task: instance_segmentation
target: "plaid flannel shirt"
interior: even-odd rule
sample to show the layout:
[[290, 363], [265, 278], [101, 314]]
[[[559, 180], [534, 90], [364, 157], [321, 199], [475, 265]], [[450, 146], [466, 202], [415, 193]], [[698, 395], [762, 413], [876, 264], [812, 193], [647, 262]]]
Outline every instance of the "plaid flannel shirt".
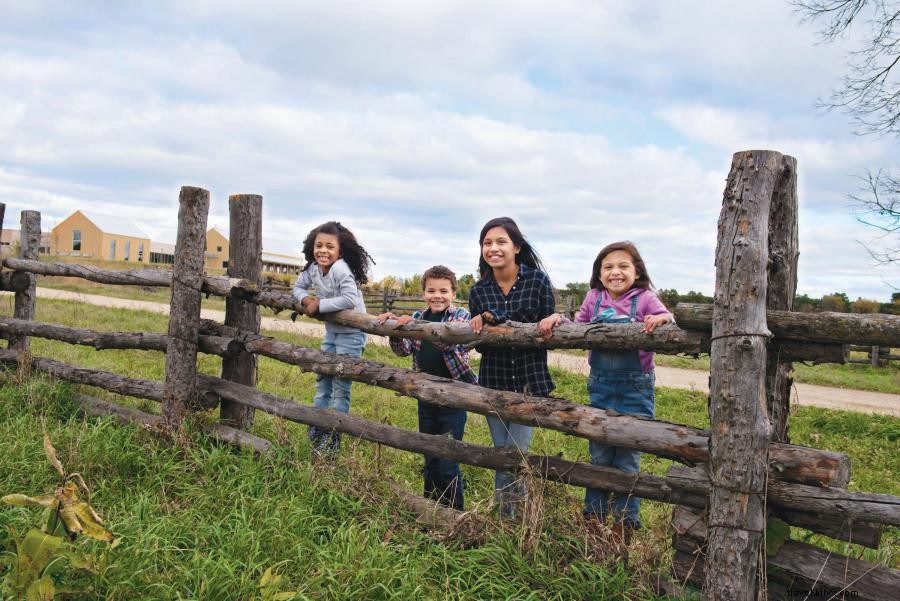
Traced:
[[[477, 377], [469, 365], [468, 353], [462, 345], [442, 345], [438, 343], [431, 343], [441, 350], [446, 366], [453, 379], [469, 383], [477, 383]], [[399, 356], [405, 356], [412, 355], [412, 366], [414, 370], [420, 371], [418, 363], [418, 355], [421, 348], [422, 341], [391, 336], [389, 340], [392, 351]], [[446, 312], [441, 322], [467, 322], [471, 319], [469, 312], [464, 308], [451, 305]], [[413, 313], [412, 317], [417, 320], [422, 319], [428, 309], [421, 309]]]
[[[469, 308], [473, 315], [479, 315], [486, 311], [492, 313], [495, 325], [510, 321], [535, 323], [555, 312], [555, 298], [549, 277], [544, 273], [521, 263], [516, 282], [505, 296], [491, 275], [479, 280], [470, 291]], [[555, 387], [548, 370], [546, 349], [518, 348], [480, 345], [475, 348], [482, 354], [479, 375], [480, 385], [495, 389], [522, 392], [537, 396], [547, 396]]]

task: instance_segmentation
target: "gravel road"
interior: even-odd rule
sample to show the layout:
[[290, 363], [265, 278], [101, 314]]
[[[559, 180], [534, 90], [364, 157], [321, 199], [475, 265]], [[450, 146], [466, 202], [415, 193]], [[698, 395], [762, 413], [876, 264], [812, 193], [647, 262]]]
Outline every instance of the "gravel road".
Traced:
[[[900, 417], [900, 395], [875, 392], [852, 390], [799, 383], [794, 383], [792, 403], [800, 405], [811, 405], [833, 409], [840, 409], [883, 414]], [[144, 310], [168, 315], [169, 306], [161, 303], [124, 299], [43, 288], [37, 288], [38, 298], [65, 299], [101, 306]], [[656, 370], [658, 386], [696, 390], [709, 393], [708, 371], [673, 368], [658, 366]], [[262, 317], [261, 329], [291, 332], [321, 337], [325, 328], [322, 324], [303, 321], [294, 322], [270, 317]], [[588, 367], [584, 358], [564, 353], [550, 352], [550, 364], [575, 373], [588, 374]], [[201, 317], [222, 322], [224, 318], [224, 311], [202, 310]], [[385, 346], [388, 339], [378, 336], [369, 336], [369, 342]]]

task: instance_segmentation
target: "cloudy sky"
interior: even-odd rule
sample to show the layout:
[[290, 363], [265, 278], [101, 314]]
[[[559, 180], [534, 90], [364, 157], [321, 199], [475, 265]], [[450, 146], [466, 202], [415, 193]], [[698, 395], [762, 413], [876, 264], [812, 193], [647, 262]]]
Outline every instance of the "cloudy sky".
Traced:
[[441, 262], [462, 273], [476, 270], [479, 230], [487, 218], [513, 216], [542, 255], [555, 285], [586, 280], [599, 247], [621, 238], [638, 242], [657, 287], [713, 292], [716, 222], [732, 153], [749, 148], [775, 149], [798, 158], [800, 208], [800, 291], [816, 296], [836, 291], [885, 301], [900, 283], [900, 267], [876, 268], [860, 242], [870, 241], [876, 232], [855, 222], [846, 200], [864, 169], [896, 166], [897, 140], [855, 137], [845, 114], [824, 114], [813, 105], [838, 85], [852, 40], [825, 46], [816, 43], [815, 26], [800, 24], [785, 0], [763, 0], [735, 5], [701, 0], [627, 2], [574, 0], [530, 1], [295, 1], [59, 2], [0, 0], [0, 202], [7, 203], [7, 227], [22, 209], [40, 209], [46, 230], [79, 208], [129, 217], [151, 236], [176, 227], [178, 187], [193, 184], [212, 191], [209, 223], [227, 232], [228, 194], [257, 193], [264, 195], [264, 235], [297, 247], [307, 232], [323, 220], [338, 219], [351, 228], [377, 261], [373, 276], [409, 275]]

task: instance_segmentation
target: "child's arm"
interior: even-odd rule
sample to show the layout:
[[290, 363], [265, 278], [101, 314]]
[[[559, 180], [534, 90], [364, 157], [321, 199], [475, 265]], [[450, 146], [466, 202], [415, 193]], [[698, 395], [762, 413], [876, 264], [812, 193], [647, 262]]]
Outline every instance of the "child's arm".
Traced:
[[309, 289], [312, 284], [311, 276], [308, 270], [304, 270], [299, 274], [292, 291], [292, 297], [304, 307], [309, 315], [315, 315], [318, 311], [319, 305], [318, 300], [309, 295]]
[[319, 311], [323, 313], [329, 313], [347, 309], [353, 309], [356, 305], [356, 299], [360, 293], [357, 283], [349, 267], [342, 261], [338, 261], [330, 268], [338, 285], [338, 295], [319, 299]]
[[674, 316], [669, 312], [665, 306], [653, 292], [649, 290], [642, 295], [646, 298], [643, 310], [644, 318], [642, 331], [645, 333], [652, 333], [658, 326], [674, 322]]
[[[392, 351], [397, 355], [402, 357], [410, 355], [412, 351], [412, 341], [408, 339], [391, 336], [389, 336], [389, 344]], [[408, 315], [398, 317], [391, 312], [386, 312], [378, 315], [378, 324], [382, 325], [389, 319], [396, 320], [399, 327], [413, 321], [413, 317]]]

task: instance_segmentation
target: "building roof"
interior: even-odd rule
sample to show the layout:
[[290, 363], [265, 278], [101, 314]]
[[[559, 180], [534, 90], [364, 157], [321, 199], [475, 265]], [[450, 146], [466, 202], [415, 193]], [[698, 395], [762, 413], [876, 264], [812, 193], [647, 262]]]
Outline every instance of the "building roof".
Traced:
[[149, 239], [150, 237], [142, 231], [132, 222], [126, 218], [81, 210], [80, 212], [103, 232], [109, 234], [115, 234], [139, 238]]
[[305, 260], [298, 257], [280, 254], [270, 253], [263, 251], [261, 255], [261, 260], [265, 263], [285, 265], [296, 266], [302, 268], [305, 264]]

